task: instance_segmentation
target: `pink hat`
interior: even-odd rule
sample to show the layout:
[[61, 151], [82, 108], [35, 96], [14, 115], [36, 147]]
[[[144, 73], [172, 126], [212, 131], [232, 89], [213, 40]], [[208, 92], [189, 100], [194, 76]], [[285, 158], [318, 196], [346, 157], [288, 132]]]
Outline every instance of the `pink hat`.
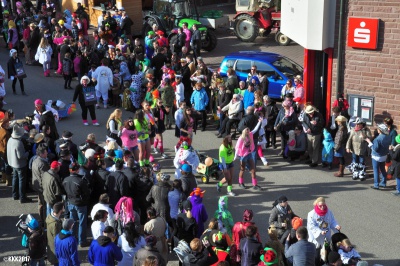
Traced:
[[36, 99], [34, 102], [35, 105], [42, 105], [43, 103], [41, 99]]

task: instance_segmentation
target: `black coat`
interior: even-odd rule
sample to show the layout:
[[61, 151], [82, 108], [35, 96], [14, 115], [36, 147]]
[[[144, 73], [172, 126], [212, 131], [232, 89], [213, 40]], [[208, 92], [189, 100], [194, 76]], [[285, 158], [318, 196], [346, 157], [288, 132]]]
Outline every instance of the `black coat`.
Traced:
[[187, 213], [181, 213], [177, 215], [176, 224], [176, 229], [177, 227], [176, 237], [180, 240], [184, 239], [187, 243], [191, 244], [189, 243], [196, 237], [198, 229], [196, 221], [192, 216], [192, 218], [188, 218], [186, 214]]
[[90, 196], [90, 192], [87, 181], [82, 178], [82, 176], [72, 173], [71, 175], [64, 179], [63, 184], [65, 190], [68, 198], [68, 201], [72, 204], [78, 206], [87, 206], [89, 202]]
[[122, 171], [116, 171], [109, 174], [106, 180], [107, 193], [108, 193], [110, 199], [109, 202], [113, 209], [114, 208], [119, 199], [124, 196], [129, 196], [129, 192], [128, 189], [129, 187], [127, 178], [123, 173]]
[[171, 185], [167, 182], [158, 182], [157, 185], [153, 186], [150, 191], [146, 198], [146, 200], [150, 203], [152, 203], [152, 205], [157, 212], [158, 215], [162, 217], [167, 221], [170, 221], [170, 208], [168, 200], [168, 194], [171, 189]]
[[389, 150], [389, 153], [391, 157], [393, 166], [394, 168], [394, 173], [393, 177], [398, 178], [400, 178], [400, 144], [397, 144], [393, 150]]
[[10, 80], [11, 76], [15, 76], [17, 75], [15, 65], [17, 63], [21, 63], [21, 60], [17, 57], [15, 58], [11, 57], [8, 62], [7, 64], [8, 72], [8, 77]]
[[156, 78], [160, 79], [162, 75], [161, 68], [166, 64], [168, 60], [166, 56], [165, 55], [161, 53], [157, 53], [151, 60], [151, 67], [155, 68], [155, 74]]
[[207, 247], [209, 248], [205, 248], [200, 252], [193, 252], [183, 258], [183, 265], [186, 266], [208, 266], [218, 262], [218, 258], [211, 246]]
[[[257, 125], [258, 123], [258, 116], [257, 116], [254, 114], [246, 114], [240, 121], [238, 127], [238, 131], [241, 132], [247, 127], [252, 131]], [[258, 131], [253, 134], [253, 139], [255, 143], [257, 142], [259, 134]]]
[[280, 123], [280, 131], [283, 132], [287, 132], [291, 130], [294, 130], [295, 127], [298, 122], [297, 116], [295, 112], [292, 113], [289, 117], [285, 117], [285, 109], [283, 108], [282, 107], [279, 111], [279, 112], [274, 125], [276, 128]]
[[271, 131], [273, 130], [276, 119], [279, 112], [279, 110], [277, 106], [276, 105], [275, 101], [271, 100], [271, 102], [264, 106], [265, 114], [265, 115], [267, 118], [268, 123], [266, 127], [266, 129], [270, 130]]
[[70, 45], [65, 44], [61, 44], [57, 49], [60, 54], [60, 58], [61, 62], [65, 57], [65, 54], [68, 53], [72, 52], [71, 51], [70, 47], [68, 46]]
[[217, 96], [218, 104], [218, 105], [221, 109], [227, 105], [228, 105], [231, 100], [233, 96], [232, 91], [228, 89], [227, 89], [223, 91], [219, 91]]
[[[78, 98], [78, 102], [81, 107], [84, 107], [85, 105], [85, 103], [83, 89], [84, 88], [82, 84], [80, 83], [76, 86], [72, 101], [75, 102]], [[95, 88], [97, 82], [90, 81], [85, 88], [91, 89], [90, 88], [96, 89]]]
[[30, 33], [30, 38], [28, 42], [28, 48], [35, 50], [37, 49], [39, 45], [41, 40], [40, 31], [38, 27], [34, 27], [36, 28]]
[[126, 16], [125, 18], [121, 19], [121, 30], [123, 34], [127, 35], [131, 35], [131, 28], [134, 23], [133, 22], [130, 18]]
[[[59, 136], [56, 126], [56, 122], [53, 113], [50, 111], [48, 111], [44, 110], [41, 115], [40, 118], [39, 122], [40, 122], [39, 128], [43, 128], [44, 125], [46, 125], [50, 127], [50, 132], [49, 137], [56, 140], [57, 138], [58, 140]], [[43, 108], [45, 108], [44, 106]]]
[[129, 167], [122, 170], [122, 171], [127, 178], [130, 197], [134, 198], [134, 195], [135, 181], [138, 177], [139, 175], [137, 171], [134, 169]]
[[[303, 121], [302, 124], [305, 130], [310, 129], [311, 131], [311, 135], [317, 135], [322, 134], [325, 125], [325, 121], [321, 113], [315, 111], [313, 116], [312, 119], [309, 115], [305, 113], [303, 117]], [[316, 123], [315, 125], [311, 124], [311, 121], [316, 121]]]

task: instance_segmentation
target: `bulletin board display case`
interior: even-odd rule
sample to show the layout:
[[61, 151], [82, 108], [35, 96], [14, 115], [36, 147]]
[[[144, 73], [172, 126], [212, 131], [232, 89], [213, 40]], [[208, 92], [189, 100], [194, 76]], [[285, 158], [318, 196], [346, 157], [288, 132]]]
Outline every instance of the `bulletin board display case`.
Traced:
[[348, 101], [350, 106], [349, 109], [349, 113], [350, 117], [355, 116], [363, 118], [367, 125], [372, 125], [373, 121], [374, 113], [374, 97], [368, 96], [349, 94], [348, 97]]

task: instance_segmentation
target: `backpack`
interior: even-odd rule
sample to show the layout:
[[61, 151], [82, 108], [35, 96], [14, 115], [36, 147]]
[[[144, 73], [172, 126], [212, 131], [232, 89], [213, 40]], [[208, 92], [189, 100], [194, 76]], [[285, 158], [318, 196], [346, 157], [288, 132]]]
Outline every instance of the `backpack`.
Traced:
[[123, 97], [122, 106], [126, 111], [132, 111], [134, 110], [131, 98], [131, 91], [129, 89], [125, 89], [123, 93]]

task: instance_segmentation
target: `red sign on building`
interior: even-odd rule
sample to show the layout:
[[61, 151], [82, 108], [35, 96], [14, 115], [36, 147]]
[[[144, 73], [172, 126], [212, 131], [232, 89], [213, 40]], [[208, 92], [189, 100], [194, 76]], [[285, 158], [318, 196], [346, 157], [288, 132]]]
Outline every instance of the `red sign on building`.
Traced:
[[370, 49], [377, 49], [378, 40], [379, 24], [379, 19], [367, 18], [363, 18], [349, 17], [348, 30], [348, 41], [347, 39], [348, 46], [355, 48]]

